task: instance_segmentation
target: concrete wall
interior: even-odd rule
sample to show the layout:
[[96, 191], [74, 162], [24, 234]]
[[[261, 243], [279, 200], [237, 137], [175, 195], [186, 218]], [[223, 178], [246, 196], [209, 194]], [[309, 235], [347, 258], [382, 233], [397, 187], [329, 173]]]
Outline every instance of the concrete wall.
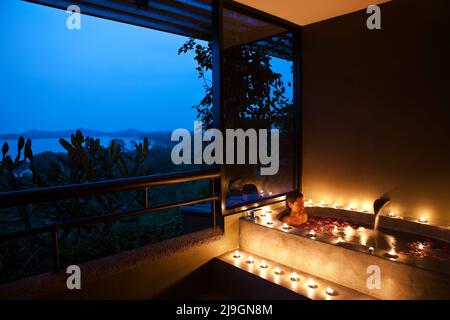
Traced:
[[159, 296], [181, 281], [195, 272], [214, 258], [238, 247], [238, 219], [241, 215], [225, 216], [225, 233], [217, 229], [211, 229], [169, 240], [153, 245], [115, 255], [80, 265], [82, 276], [82, 290], [67, 290], [66, 283], [67, 275], [63, 273], [59, 274], [49, 273], [40, 275], [0, 286], [0, 300], [9, 299], [147, 299]]
[[393, 199], [392, 210], [402, 215], [414, 217], [427, 216], [432, 224], [450, 225], [450, 98], [448, 84], [450, 68], [450, 0], [397, 0], [381, 5], [382, 30], [369, 31], [366, 27], [367, 14], [363, 11], [306, 26], [303, 30], [303, 103], [303, 133], [303, 190], [307, 198], [331, 202], [340, 201], [344, 206], [353, 203], [359, 206], [366, 206], [388, 191]]

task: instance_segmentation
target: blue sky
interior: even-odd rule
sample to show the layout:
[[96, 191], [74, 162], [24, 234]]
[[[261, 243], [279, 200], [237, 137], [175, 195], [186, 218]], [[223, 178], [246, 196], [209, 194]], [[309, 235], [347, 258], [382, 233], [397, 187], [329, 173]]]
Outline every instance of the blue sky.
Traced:
[[177, 49], [188, 39], [180, 36], [83, 15], [81, 19], [81, 30], [67, 30], [65, 21], [69, 15], [65, 11], [16, 0], [1, 0], [0, 5], [0, 123], [0, 133], [20, 133], [31, 129], [48, 130], [62, 130], [80, 128], [111, 131], [133, 128], [144, 131], [154, 131], [181, 128], [192, 128], [197, 113], [190, 107], [199, 102], [204, 94], [202, 82], [197, 76], [192, 55], [177, 55]]

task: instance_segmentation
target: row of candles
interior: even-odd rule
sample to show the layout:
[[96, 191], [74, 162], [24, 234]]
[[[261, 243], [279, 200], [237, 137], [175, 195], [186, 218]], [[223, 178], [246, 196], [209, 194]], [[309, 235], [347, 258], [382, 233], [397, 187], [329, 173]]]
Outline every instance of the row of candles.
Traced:
[[[300, 281], [301, 279], [299, 275], [295, 272], [292, 272], [289, 278], [292, 283], [296, 283]], [[312, 279], [310, 278], [307, 283], [307, 287], [311, 289], [317, 289], [318, 287], [317, 283]], [[327, 287], [325, 291], [326, 295], [332, 296], [337, 295], [337, 292], [333, 289], [331, 287]], [[282, 276], [284, 275], [284, 271], [280, 268], [279, 267], [275, 267], [273, 271], [273, 273], [277, 276]], [[269, 265], [267, 264], [265, 260], [261, 260], [259, 267], [260, 269], [265, 270], [269, 269]], [[255, 265], [255, 261], [253, 257], [249, 256], [245, 259], [245, 263], [249, 265]], [[238, 249], [233, 253], [233, 258], [237, 260], [241, 260], [241, 254]]]
[[[271, 214], [272, 212], [269, 210], [263, 210], [260, 216], [263, 224], [265, 224], [271, 227], [274, 225]], [[395, 248], [393, 243], [391, 249], [386, 255], [387, 257], [394, 260], [398, 258]], [[359, 233], [360, 239], [365, 242], [367, 241], [367, 235], [365, 236], [365, 227], [361, 227], [357, 230]], [[348, 227], [345, 230], [345, 237], [351, 238], [355, 232], [354, 228]], [[318, 235], [314, 230], [310, 230], [306, 235], [309, 239], [315, 240]], [[293, 228], [284, 222], [281, 228], [284, 232]], [[344, 243], [346, 242], [340, 235], [337, 239], [338, 244]], [[374, 254], [375, 250], [373, 247], [369, 247], [367, 251], [371, 254]], [[332, 233], [337, 237], [338, 231], [336, 225]], [[365, 243], [361, 243], [362, 245], [366, 245]]]
[[[351, 204], [346, 208], [339, 203], [337, 202], [332, 205], [329, 204], [325, 201], [321, 201], [319, 205], [321, 206], [319, 207], [331, 207], [337, 209], [341, 209], [345, 210], [347, 209], [351, 211], [358, 211], [359, 209], [356, 205], [352, 204]], [[424, 216], [421, 216], [417, 221], [420, 223], [428, 223], [428, 219]], [[391, 213], [388, 214], [388, 217], [393, 218], [403, 219], [403, 217], [395, 214], [391, 212]], [[311, 200], [307, 200], [304, 204], [308, 207], [313, 207], [315, 203]], [[365, 213], [369, 213], [372, 211], [369, 209], [371, 205], [368, 205], [361, 211]]]

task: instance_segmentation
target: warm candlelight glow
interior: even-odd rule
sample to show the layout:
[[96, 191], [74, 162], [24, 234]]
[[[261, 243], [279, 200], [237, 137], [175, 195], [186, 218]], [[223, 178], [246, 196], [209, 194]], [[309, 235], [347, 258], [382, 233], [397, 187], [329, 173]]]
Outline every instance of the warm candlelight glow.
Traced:
[[340, 209], [342, 207], [340, 203], [336, 202], [334, 205], [334, 206], [336, 209]]
[[309, 279], [308, 283], [308, 287], [314, 289], [318, 287], [318, 286], [314, 280], [313, 279]]
[[390, 252], [389, 250], [389, 255], [394, 256], [396, 255], [396, 252], [394, 248], [391, 248]]
[[271, 216], [269, 215], [266, 219], [266, 224], [269, 225], [273, 225], [273, 222]]
[[249, 256], [246, 261], [247, 264], [253, 264], [254, 262], [254, 260], [252, 256]]
[[418, 248], [419, 250], [423, 250], [425, 248], [423, 244], [421, 243], [419, 243]]
[[233, 258], [237, 259], [241, 257], [241, 256], [238, 250], [236, 250], [233, 256]]
[[333, 290], [331, 287], [327, 287], [326, 290], [326, 294], [331, 296], [335, 294], [334, 288]]
[[316, 234], [314, 230], [310, 230], [307, 235], [309, 237], [313, 239], [316, 237]]
[[295, 282], [300, 281], [300, 278], [298, 274], [294, 272], [291, 274], [290, 280]]
[[321, 201], [320, 206], [322, 207], [326, 207], [327, 205], [328, 204], [324, 201]]
[[312, 207], [313, 205], [313, 204], [312, 200], [310, 200], [306, 201], [307, 208], [308, 207]]
[[266, 260], [263, 260], [260, 265], [260, 268], [265, 269], [269, 268], [268, 267], [268, 264], [264, 261]]
[[422, 223], [426, 223], [429, 221], [424, 217], [420, 217], [419, 222]]
[[284, 223], [282, 228], [285, 230], [288, 230], [292, 228], [286, 223]]
[[370, 254], [373, 254], [374, 252], [374, 248], [373, 247], [369, 247], [368, 251], [369, 251]]
[[339, 237], [337, 241], [337, 243], [343, 243], [346, 241], [341, 237]]
[[356, 207], [354, 204], [350, 204], [349, 209], [352, 211], [356, 211], [357, 208]]
[[389, 217], [394, 218], [395, 216], [395, 214], [391, 212], [391, 213], [388, 214]]
[[274, 270], [274, 273], [277, 275], [282, 275], [283, 271], [278, 267], [277, 266]]
[[269, 196], [273, 196], [271, 195], [274, 193], [270, 192], [268, 194]]

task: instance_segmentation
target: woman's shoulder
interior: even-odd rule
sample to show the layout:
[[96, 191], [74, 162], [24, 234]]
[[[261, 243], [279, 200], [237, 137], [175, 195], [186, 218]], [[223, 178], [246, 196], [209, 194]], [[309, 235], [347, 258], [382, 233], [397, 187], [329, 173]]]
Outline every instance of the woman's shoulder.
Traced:
[[284, 218], [290, 214], [287, 210], [284, 210], [277, 215], [277, 219], [283, 221]]

